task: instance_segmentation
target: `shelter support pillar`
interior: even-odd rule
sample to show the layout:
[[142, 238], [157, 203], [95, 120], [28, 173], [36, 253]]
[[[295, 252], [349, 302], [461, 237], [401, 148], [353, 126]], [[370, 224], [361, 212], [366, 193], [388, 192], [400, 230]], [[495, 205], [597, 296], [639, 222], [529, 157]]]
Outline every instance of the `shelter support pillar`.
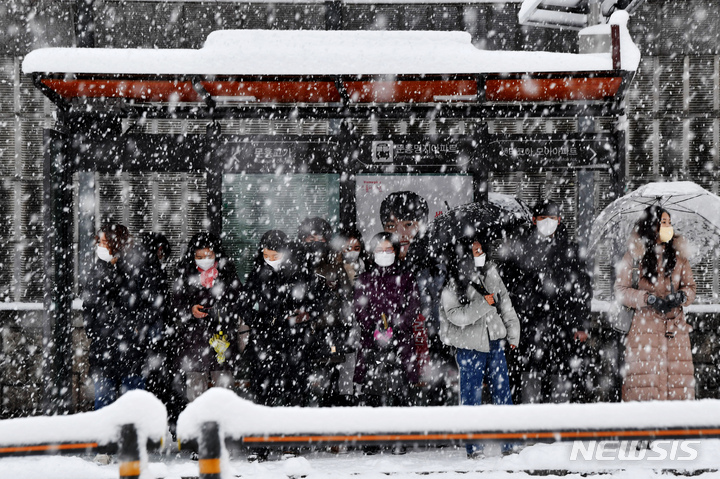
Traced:
[[[627, 119], [625, 115], [621, 115], [616, 121], [616, 127], [613, 134], [615, 141], [617, 156], [612, 165], [613, 192], [614, 194], [612, 200], [615, 200], [625, 195], [628, 186], [626, 173], [627, 165], [627, 158], [626, 131]], [[611, 267], [610, 280], [613, 285], [616, 278], [615, 269]], [[622, 259], [622, 254], [618, 253], [612, 259], [612, 264], [615, 264]], [[614, 244], [613, 251], [624, 251], [624, 247]], [[626, 241], [626, 239], [622, 239], [616, 238], [611, 241]]]
[[222, 230], [222, 159], [217, 156], [217, 144], [221, 133], [219, 124], [213, 123], [207, 126], [206, 135], [206, 147], [204, 150], [204, 160], [206, 175], [207, 207], [207, 216], [209, 223], [209, 231], [214, 234], [221, 236]]
[[485, 121], [480, 128], [476, 129], [474, 135], [474, 150], [471, 158], [470, 167], [473, 178], [473, 201], [477, 203], [487, 203], [489, 191], [489, 179], [488, 174], [490, 161], [487, 157], [487, 146], [490, 142], [488, 126]]
[[594, 172], [591, 170], [586, 170], [582, 169], [577, 172], [577, 182], [578, 186], [577, 197], [577, 239], [581, 249], [581, 256], [583, 251], [587, 251], [590, 240], [590, 236], [594, 215], [594, 197], [595, 183]]
[[325, 0], [325, 26], [326, 30], [339, 30], [343, 29], [343, 14], [344, 2], [341, 0]]
[[[593, 170], [581, 169], [577, 171], [577, 223], [576, 237], [581, 249], [581, 255], [584, 255], [583, 251], [587, 251], [589, 244], [592, 225], [594, 218], [594, 192], [595, 184]], [[582, 117], [578, 119], [578, 127], [580, 131], [586, 134], [592, 134], [596, 128], [596, 122], [594, 118], [590, 117]]]
[[72, 169], [68, 160], [68, 136], [56, 131], [45, 129], [44, 138], [45, 148], [43, 172], [44, 176], [43, 189], [44, 259], [45, 280], [43, 341], [44, 345], [43, 368], [45, 387], [45, 396], [43, 400], [43, 412], [64, 413], [71, 411], [72, 384], [71, 379], [73, 354], [72, 341], [73, 319], [72, 305], [74, 280], [73, 276], [74, 266], [72, 189]]
[[614, 190], [615, 196], [612, 200], [619, 198], [625, 194], [627, 189], [627, 179], [626, 175], [627, 161], [626, 130], [622, 125], [627, 125], [627, 119], [623, 114], [617, 121], [618, 124], [614, 133], [616, 144], [617, 157], [615, 163], [613, 164], [614, 182]]
[[95, 23], [94, 18], [95, 0], [75, 0], [75, 19], [74, 17], [75, 28], [76, 46], [80, 48], [95, 48]]
[[356, 181], [355, 177], [357, 170], [352, 153], [357, 146], [357, 137], [349, 130], [347, 122], [343, 121], [339, 130], [338, 141], [335, 152], [336, 164], [336, 168], [340, 175], [340, 184], [339, 199], [340, 203], [339, 220], [341, 227], [345, 228], [357, 226], [356, 194]]
[[84, 285], [87, 279], [87, 275], [94, 260], [94, 238], [96, 229], [95, 224], [96, 194], [95, 173], [82, 171], [77, 173], [78, 189], [78, 216], [77, 220], [78, 224], [78, 285]]

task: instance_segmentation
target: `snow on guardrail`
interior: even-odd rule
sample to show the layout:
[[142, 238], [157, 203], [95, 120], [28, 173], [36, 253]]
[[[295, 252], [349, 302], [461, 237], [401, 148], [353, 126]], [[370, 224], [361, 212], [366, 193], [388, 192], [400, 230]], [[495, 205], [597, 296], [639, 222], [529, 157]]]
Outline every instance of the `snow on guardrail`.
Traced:
[[[0, 311], [43, 311], [45, 307], [44, 303], [40, 302], [0, 302]], [[78, 310], [82, 310], [82, 299], [73, 299], [72, 304], [72, 309], [76, 311]]]
[[355, 407], [335, 408], [263, 407], [242, 399], [229, 390], [214, 387], [198, 398], [181, 413], [177, 427], [178, 441], [197, 442], [199, 455], [199, 478], [231, 478], [226, 441], [248, 447], [282, 447], [304, 445], [399, 443], [526, 442], [547, 442], [608, 439], [617, 440], [700, 438], [720, 437], [720, 400], [577, 404], [534, 404], [530, 405], [380, 408]]
[[404, 435], [422, 440], [422, 435], [447, 436], [451, 439], [518, 440], [549, 441], [618, 437], [720, 437], [720, 400], [571, 404], [535, 404], [508, 406], [485, 405], [481, 406], [383, 408], [356, 407], [350, 408], [330, 408], [264, 407], [240, 398], [228, 389], [213, 388], [191, 403], [180, 416], [177, 427], [178, 439], [198, 439], [206, 422], [217, 422], [224, 438], [242, 440], [246, 443], [272, 440], [272, 436], [283, 437], [280, 441], [287, 444], [292, 436], [302, 436], [305, 442], [330, 442], [321, 438], [346, 437], [358, 442], [366, 435], [381, 435], [397, 437], [402, 441]]
[[141, 444], [149, 440], [160, 442], [165, 434], [167, 426], [167, 412], [162, 402], [149, 392], [140, 390], [129, 391], [112, 404], [100, 410], [72, 415], [28, 417], [0, 420], [0, 448], [27, 445], [82, 443], [96, 443], [101, 446], [118, 442], [121, 426], [128, 424], [135, 424]]

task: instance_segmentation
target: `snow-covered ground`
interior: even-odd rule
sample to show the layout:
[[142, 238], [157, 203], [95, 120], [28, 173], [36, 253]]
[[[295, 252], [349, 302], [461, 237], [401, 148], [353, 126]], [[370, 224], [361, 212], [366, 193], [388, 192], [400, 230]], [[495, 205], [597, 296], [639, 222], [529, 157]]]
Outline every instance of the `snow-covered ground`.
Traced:
[[[605, 477], [636, 479], [686, 475], [705, 478], [720, 477], [720, 440], [708, 439], [697, 445], [697, 458], [691, 461], [666, 460], [660, 461], [583, 460], [579, 454], [577, 461], [570, 461], [573, 443], [537, 444], [527, 447], [518, 454], [504, 457], [498, 455], [479, 460], [466, 460], [464, 448], [449, 448], [410, 452], [401, 456], [386, 454], [366, 457], [359, 450], [343, 454], [334, 454], [327, 452], [308, 452], [298, 457], [285, 460], [273, 460], [262, 463], [248, 463], [243, 455], [235, 455], [230, 462], [232, 477], [272, 479], [300, 478], [313, 479], [338, 478], [368, 479], [383, 478], [416, 478], [465, 479], [473, 477], [514, 479], [537, 476], [575, 478], [597, 475]], [[92, 462], [92, 457], [26, 457], [0, 459], [0, 479], [101, 479], [118, 477], [118, 464], [101, 466]], [[170, 453], [163, 455], [150, 455], [150, 477], [170, 479], [198, 477], [198, 463], [190, 460], [187, 454]]]

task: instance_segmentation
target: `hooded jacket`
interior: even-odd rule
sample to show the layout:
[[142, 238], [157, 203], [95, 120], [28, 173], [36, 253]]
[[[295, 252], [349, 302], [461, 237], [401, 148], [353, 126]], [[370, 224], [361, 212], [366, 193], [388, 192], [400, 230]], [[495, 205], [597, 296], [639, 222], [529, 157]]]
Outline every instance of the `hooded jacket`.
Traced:
[[444, 344], [458, 348], [470, 349], [482, 352], [490, 352], [490, 346], [489, 341], [506, 338], [511, 345], [517, 346], [519, 342], [520, 324], [518, 317], [514, 310], [508, 293], [496, 269], [492, 263], [487, 263], [477, 274], [473, 280], [483, 285], [495, 298], [496, 306], [491, 306], [484, 297], [472, 285], [468, 285], [467, 294], [470, 303], [465, 305], [461, 304], [456, 293], [456, 283], [451, 279], [442, 292], [440, 312], [441, 323], [440, 332], [440, 337]]
[[[647, 305], [648, 294], [663, 298], [673, 291], [682, 291], [688, 296], [683, 306], [691, 304], [696, 296], [696, 285], [687, 256], [687, 243], [680, 237], [675, 238], [674, 245], [678, 254], [676, 264], [670, 276], [666, 276], [662, 256], [665, 244], [658, 245], [657, 258], [657, 281], [653, 283], [644, 277], [642, 266], [643, 246], [639, 239], [635, 236], [630, 239], [628, 251], [615, 269], [617, 274], [614, 288], [617, 302], [636, 309], [631, 326], [626, 338], [625, 369], [622, 396], [624, 401], [695, 399], [694, 371], [689, 333], [692, 329], [686, 321], [682, 307], [678, 307], [664, 314]], [[632, 287], [632, 276], [633, 262], [640, 267], [640, 275], [637, 289]]]

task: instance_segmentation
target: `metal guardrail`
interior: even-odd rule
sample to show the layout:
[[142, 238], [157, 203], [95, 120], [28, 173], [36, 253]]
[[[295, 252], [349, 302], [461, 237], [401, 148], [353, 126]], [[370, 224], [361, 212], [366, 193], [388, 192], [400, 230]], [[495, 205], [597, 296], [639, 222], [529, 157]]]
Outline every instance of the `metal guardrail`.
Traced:
[[376, 445], [409, 446], [460, 445], [471, 443], [547, 443], [581, 441], [616, 441], [675, 440], [720, 438], [720, 401], [656, 401], [647, 403], [537, 404], [509, 406], [486, 406], [370, 408], [318, 408], [264, 407], [242, 399], [230, 391], [215, 388], [208, 391], [188, 406], [178, 420], [178, 437], [182, 439], [184, 448], [198, 447], [200, 479], [219, 477], [227, 456], [226, 449], [280, 449], [292, 447], [324, 447], [342, 445], [357, 447]]
[[720, 427], [697, 428], [591, 429], [565, 430], [531, 430], [514, 432], [498, 431], [483, 431], [460, 433], [337, 434], [251, 435], [237, 439], [227, 438], [221, 433], [217, 422], [211, 421], [203, 423], [200, 436], [197, 441], [199, 462], [199, 479], [220, 479], [222, 464], [221, 460], [222, 445], [271, 448], [282, 448], [294, 446], [316, 446], [351, 445], [355, 447], [370, 445], [410, 445], [414, 446], [448, 444], [456, 445], [477, 442], [544, 443], [565, 442], [570, 441], [684, 439], [707, 439], [720, 437]]
[[95, 453], [115, 454], [119, 463], [119, 475], [121, 479], [138, 478], [147, 465], [148, 451], [163, 448], [163, 436], [167, 427], [167, 413], [165, 407], [157, 398], [147, 391], [134, 390], [126, 393], [112, 404], [101, 410], [71, 415], [41, 416], [0, 420], [0, 458], [6, 457], [36, 455], [79, 455]]
[[[78, 454], [95, 452], [102, 453], [117, 453], [119, 464], [119, 477], [122, 479], [139, 478], [142, 468], [143, 470], [142, 458], [148, 455], [141, 453], [137, 430], [135, 424], [125, 424], [120, 427], [117, 443], [100, 444], [96, 441], [91, 440], [84, 442], [59, 442], [36, 444], [22, 444], [0, 447], [0, 457], [36, 455]], [[157, 443], [150, 441], [142, 446], [147, 449], [157, 447]]]

